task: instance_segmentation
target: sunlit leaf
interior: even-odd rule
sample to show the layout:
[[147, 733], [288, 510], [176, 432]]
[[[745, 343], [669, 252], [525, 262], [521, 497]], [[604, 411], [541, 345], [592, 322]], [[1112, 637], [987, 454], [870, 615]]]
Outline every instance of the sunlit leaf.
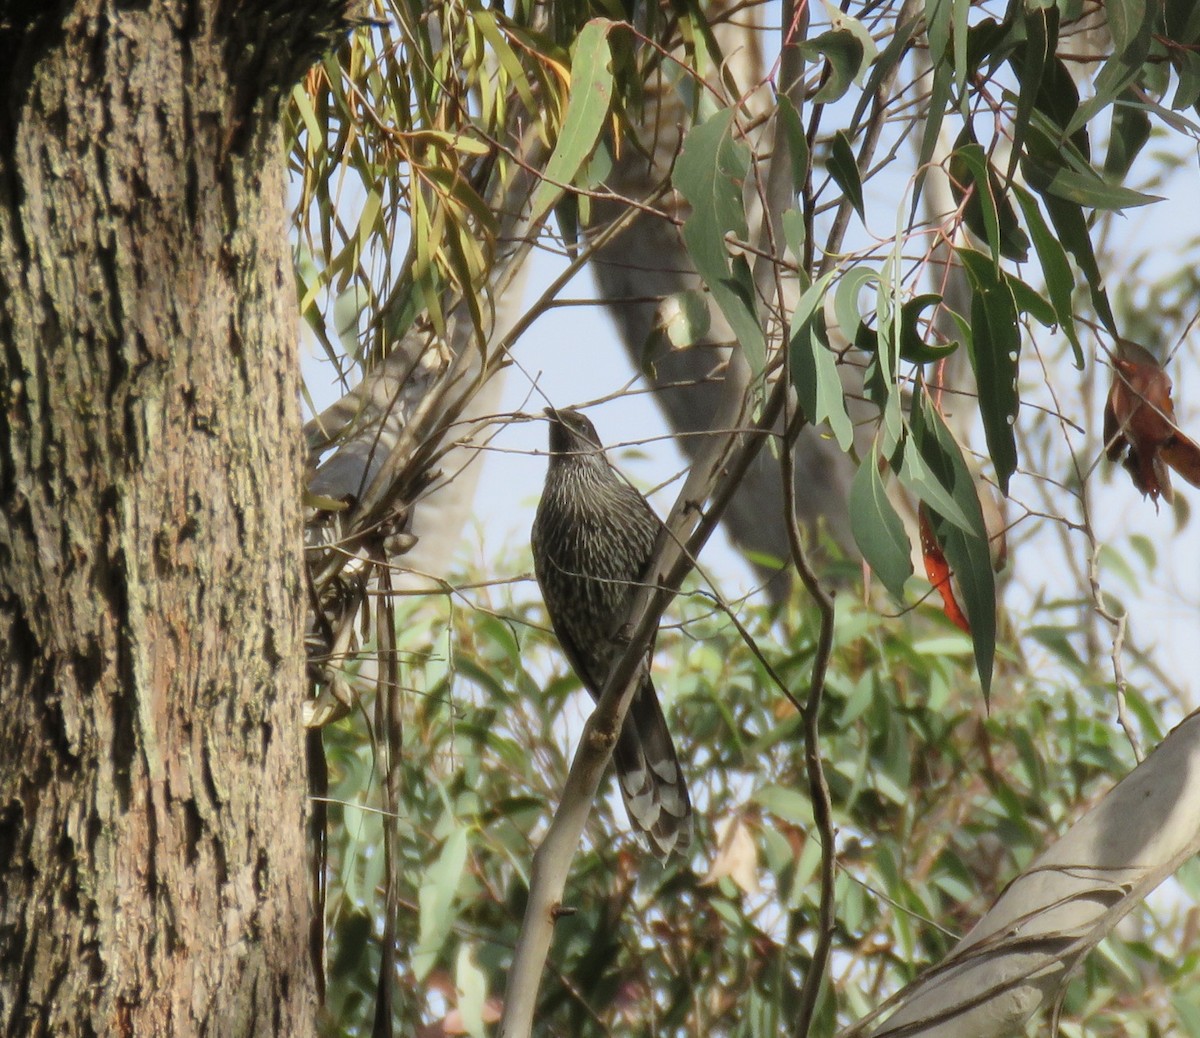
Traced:
[[580, 33], [575, 49], [567, 107], [561, 130], [531, 203], [531, 222], [536, 225], [553, 206], [591, 156], [598, 142], [612, 103], [613, 80], [608, 35], [612, 24], [606, 19], [596, 18], [586, 24]]

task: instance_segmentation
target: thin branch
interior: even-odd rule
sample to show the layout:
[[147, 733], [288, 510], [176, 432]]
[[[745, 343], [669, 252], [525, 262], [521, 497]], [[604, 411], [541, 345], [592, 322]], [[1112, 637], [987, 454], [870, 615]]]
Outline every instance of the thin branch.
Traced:
[[807, 1038], [815, 1011], [821, 983], [828, 966], [834, 930], [834, 889], [836, 854], [831, 797], [824, 773], [820, 742], [820, 714], [827, 673], [833, 646], [835, 614], [832, 596], [822, 587], [803, 546], [796, 514], [793, 446], [804, 420], [797, 415], [784, 439], [781, 460], [785, 516], [790, 554], [803, 585], [817, 606], [821, 619], [808, 697], [803, 713], [805, 740], [805, 765], [815, 822], [821, 843], [820, 892], [817, 935], [810, 965], [801, 988], [800, 1009], [794, 1033], [799, 1038]]

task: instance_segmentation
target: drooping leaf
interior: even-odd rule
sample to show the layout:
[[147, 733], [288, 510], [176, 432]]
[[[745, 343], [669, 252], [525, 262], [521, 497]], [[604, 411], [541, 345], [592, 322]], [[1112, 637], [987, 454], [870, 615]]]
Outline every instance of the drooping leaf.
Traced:
[[1070, 143], [1056, 140], [1036, 115], [1029, 133], [1022, 169], [1030, 186], [1040, 194], [1054, 196], [1081, 206], [1105, 210], [1120, 210], [1144, 205], [1161, 200], [1158, 196], [1142, 193], [1105, 180]]
[[843, 195], [848, 199], [861, 219], [865, 219], [862, 185], [856, 161], [849, 140], [844, 131], [838, 130], [832, 141], [828, 161], [828, 170], [832, 178], [842, 191]]
[[419, 943], [412, 956], [412, 968], [418, 980], [424, 978], [435, 963], [438, 955], [451, 930], [454, 920], [454, 903], [459, 882], [466, 862], [468, 846], [468, 833], [464, 827], [456, 827], [447, 838], [437, 861], [425, 875], [418, 894], [419, 910]]
[[1033, 112], [1041, 95], [1048, 68], [1053, 67], [1058, 38], [1059, 12], [1055, 4], [1023, 12], [1023, 22], [1026, 33], [1026, 42], [1014, 52], [1013, 67], [1020, 85], [1017, 106], [1013, 121], [1011, 161], [1005, 179], [1010, 182], [1022, 149]]
[[[1120, 181], [1124, 179], [1138, 154], [1148, 141], [1151, 133], [1151, 120], [1145, 109], [1138, 105], [1136, 95], [1131, 91], [1126, 91], [1114, 106], [1108, 151], [1105, 158], [1104, 173], [1110, 179]], [[1200, 76], [1196, 83], [1197, 93], [1193, 100], [1200, 96]]]
[[872, 452], [861, 462], [851, 485], [849, 500], [852, 533], [863, 556], [875, 575], [894, 598], [902, 600], [904, 584], [912, 572], [911, 547], [902, 522], [888, 498], [876, 455]]
[[802, 193], [807, 182], [809, 169], [809, 151], [805, 129], [798, 112], [789, 97], [781, 94], [778, 98], [778, 117], [781, 136], [787, 146], [792, 176], [793, 194], [797, 196]]
[[950, 165], [951, 188], [956, 202], [962, 205], [964, 199], [963, 217], [968, 227], [976, 237], [988, 243], [997, 265], [1001, 256], [1023, 263], [1028, 255], [1029, 239], [1020, 225], [1014, 209], [980, 145], [970, 140], [968, 131], [964, 131], [951, 156]]
[[531, 203], [531, 220], [535, 225], [552, 208], [592, 154], [598, 142], [612, 103], [613, 81], [608, 35], [613, 24], [606, 19], [597, 18], [588, 22], [581, 31], [575, 50], [567, 108], [559, 135]]
[[941, 517], [968, 534], [977, 534], [978, 525], [969, 510], [964, 510], [956, 498], [953, 485], [944, 481], [948, 478], [944, 472], [931, 468], [929, 461], [910, 437], [901, 454], [898, 475], [903, 486], [920, 501], [924, 501]]
[[472, 948], [466, 943], [459, 947], [456, 959], [455, 982], [457, 997], [457, 1008], [463, 1032], [474, 1038], [485, 1038], [485, 1007], [487, 992], [487, 978], [475, 959]]
[[[925, 309], [943, 302], [942, 296], [934, 294], [923, 294], [905, 302], [901, 309], [900, 358], [908, 363], [923, 364], [938, 361], [947, 357], [958, 348], [958, 343], [928, 343], [920, 336], [919, 321]], [[855, 347], [871, 353], [878, 350], [878, 332], [864, 323], [859, 325], [854, 341]]]
[[971, 321], [973, 333], [970, 354], [979, 392], [979, 405], [988, 447], [1002, 492], [1007, 493], [1009, 479], [1016, 467], [1017, 459], [1014, 427], [1019, 407], [1017, 376], [1021, 338], [1012, 290], [1004, 276], [983, 254], [967, 249], [959, 249], [955, 253], [963, 265], [972, 288]]
[[780, 218], [786, 246], [798, 268], [803, 264], [806, 229], [803, 214], [797, 209], [793, 208], [785, 211]]
[[828, 77], [811, 100], [818, 104], [836, 101], [845, 94], [863, 67], [865, 52], [862, 41], [850, 29], [830, 29], [801, 44], [800, 51], [809, 62], [825, 58]]
[[912, 201], [909, 217], [910, 222], [915, 218], [928, 168], [939, 142], [941, 128], [951, 96], [953, 70], [944, 62], [935, 62], [927, 114], [922, 135]]
[[827, 421], [843, 452], [847, 451], [853, 446], [854, 430], [846, 408], [844, 388], [838, 373], [835, 356], [829, 345], [825, 326], [824, 311], [818, 307], [809, 317], [792, 330], [789, 347], [789, 360], [791, 375], [801, 409], [809, 421], [815, 425]]
[[744, 242], [748, 235], [742, 192], [750, 161], [748, 146], [733, 137], [734, 109], [723, 109], [689, 131], [674, 172], [673, 183], [692, 208], [681, 232], [690, 257], [741, 344], [753, 371], [760, 373], [765, 364], [765, 338], [757, 315], [751, 271], [743, 256], [731, 256], [726, 240], [727, 233]]
[[1014, 275], [1005, 272], [1004, 278], [1011, 292], [1017, 311], [1032, 317], [1045, 327], [1052, 327], [1056, 322], [1056, 313], [1051, 303], [1030, 285]]
[[1105, 7], [1109, 29], [1114, 42], [1114, 52], [1103, 65], [1093, 81], [1094, 95], [1081, 104], [1065, 128], [1068, 135], [1091, 121], [1094, 116], [1114, 102], [1140, 76], [1143, 66], [1150, 54], [1154, 22], [1147, 9], [1147, 0], [1106, 0]]
[[1062, 246], [1073, 255], [1087, 281], [1092, 302], [1098, 316], [1107, 329], [1115, 335], [1115, 322], [1100, 269], [1096, 260], [1086, 220], [1080, 207], [1051, 193], [1042, 194], [1042, 200]]
[[862, 322], [862, 317], [859, 308], [859, 297], [863, 288], [870, 284], [879, 284], [879, 272], [863, 264], [848, 269], [840, 278], [834, 297], [834, 313], [843, 337], [853, 342], [857, 330]]
[[995, 581], [986, 527], [974, 479], [959, 446], [932, 402], [924, 393], [916, 393], [913, 402], [913, 438], [916, 449], [942, 486], [948, 489], [959, 511], [970, 518], [968, 526], [946, 521], [948, 517], [938, 512], [937, 504], [925, 496], [921, 499], [928, 505], [930, 524], [957, 584], [970, 629], [978, 672], [985, 697], [989, 694], [994, 664], [996, 637], [996, 604]]
[[[1173, 65], [1178, 75], [1178, 85], [1171, 101], [1171, 109], [1178, 111], [1193, 107], [1200, 101], [1200, 52], [1187, 48], [1173, 48], [1171, 53]], [[1116, 131], [1115, 125], [1116, 113], [1114, 111], [1114, 139]]]
[[1024, 188], [1014, 184], [1013, 190], [1030, 232], [1057, 321], [1071, 343], [1075, 367], [1081, 371], [1085, 360], [1073, 317], [1072, 298], [1074, 286], [1074, 277], [1062, 243], [1049, 231], [1035, 198]]

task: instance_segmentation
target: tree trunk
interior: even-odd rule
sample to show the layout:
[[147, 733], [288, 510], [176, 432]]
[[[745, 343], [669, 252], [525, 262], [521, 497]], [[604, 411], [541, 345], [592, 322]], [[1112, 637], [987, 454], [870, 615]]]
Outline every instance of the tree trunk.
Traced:
[[52, 11], [0, 2], [0, 66], [8, 73], [0, 120], [0, 542], [0, 1033], [7, 1035], [305, 1035], [314, 1032], [314, 986], [307, 953], [303, 760], [299, 710], [303, 687], [299, 415], [293, 282], [285, 234], [285, 196], [276, 115], [280, 96], [338, 19], [320, 5], [249, 5], [223, 17], [216, 4], [90, 2]]

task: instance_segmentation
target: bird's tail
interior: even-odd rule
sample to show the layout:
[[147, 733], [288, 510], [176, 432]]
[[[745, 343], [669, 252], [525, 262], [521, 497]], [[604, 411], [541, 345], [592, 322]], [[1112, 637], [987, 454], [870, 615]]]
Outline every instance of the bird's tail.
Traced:
[[692, 834], [692, 812], [686, 784], [664, 716], [651, 680], [647, 674], [636, 692], [614, 751], [614, 760], [623, 797], [632, 827], [646, 834], [655, 854], [663, 861], [674, 851], [683, 852], [689, 844]]

